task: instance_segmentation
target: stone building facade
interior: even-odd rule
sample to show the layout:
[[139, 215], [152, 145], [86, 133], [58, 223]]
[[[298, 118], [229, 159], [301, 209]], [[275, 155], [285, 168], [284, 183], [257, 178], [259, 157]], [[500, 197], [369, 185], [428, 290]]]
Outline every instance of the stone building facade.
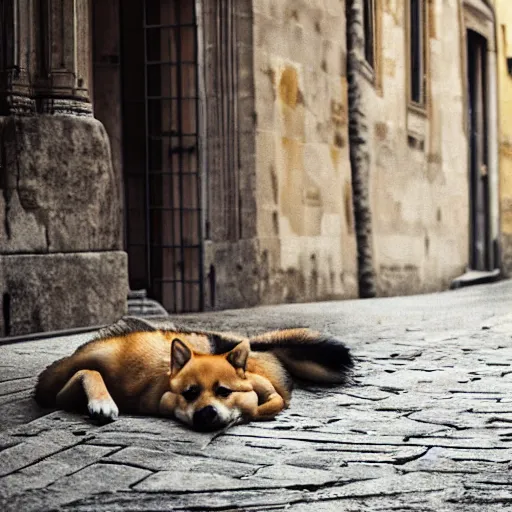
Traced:
[[102, 124], [94, 118], [90, 97], [91, 78], [90, 57], [92, 49], [89, 30], [90, 14], [88, 1], [47, 1], [18, 0], [1, 2], [0, 93], [0, 181], [2, 192], [0, 196], [0, 297], [2, 309], [0, 317], [0, 335], [11, 335], [108, 322], [125, 312], [127, 291], [127, 261], [122, 242], [121, 219], [121, 182], [112, 165], [108, 136]]
[[512, 275], [512, 3], [502, 0], [495, 0], [497, 32], [497, 51], [499, 94], [499, 150], [500, 184], [501, 228], [502, 234], [503, 268], [507, 275]]
[[[363, 297], [444, 289], [468, 268], [491, 270], [500, 266], [496, 92], [494, 13], [485, 0], [129, 0], [6, 0], [1, 3], [0, 119], [4, 223], [0, 223], [0, 289], [2, 334], [12, 334], [107, 322], [124, 313], [128, 288], [146, 290], [172, 313], [274, 303]], [[479, 54], [476, 65], [467, 55]]]
[[346, 69], [346, 31], [344, 2], [254, 1], [254, 69], [256, 125], [256, 160], [257, 234], [259, 245], [261, 302], [272, 302], [357, 297], [357, 259], [348, 140], [348, 93]]
[[[356, 76], [362, 98], [362, 113], [366, 126], [364, 150], [367, 159], [364, 163], [371, 216], [374, 282], [377, 295], [395, 295], [448, 289], [453, 279], [471, 269], [490, 273], [500, 267], [500, 237], [498, 193], [496, 63], [494, 10], [483, 0], [425, 0], [352, 2], [363, 6], [361, 17], [363, 46], [359, 72]], [[364, 7], [372, 13], [364, 13]]]

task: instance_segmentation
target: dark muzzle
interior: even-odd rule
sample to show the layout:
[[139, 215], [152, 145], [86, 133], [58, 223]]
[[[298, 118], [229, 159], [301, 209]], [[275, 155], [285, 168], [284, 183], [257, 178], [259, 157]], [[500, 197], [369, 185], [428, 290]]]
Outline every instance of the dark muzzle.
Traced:
[[216, 410], [213, 406], [209, 405], [195, 412], [193, 418], [193, 426], [196, 430], [205, 431], [210, 431], [218, 429], [222, 426], [219, 421], [219, 417]]

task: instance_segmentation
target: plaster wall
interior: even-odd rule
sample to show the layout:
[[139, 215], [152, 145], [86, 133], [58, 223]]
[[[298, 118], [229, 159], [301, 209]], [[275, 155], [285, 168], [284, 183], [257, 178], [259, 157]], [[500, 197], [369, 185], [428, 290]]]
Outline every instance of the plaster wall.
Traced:
[[503, 269], [509, 276], [512, 271], [512, 78], [508, 71], [507, 58], [512, 58], [512, 2], [505, 0], [497, 0], [495, 4], [497, 20], [497, 45], [498, 49], [497, 60], [499, 95], [499, 157], [500, 179], [500, 201], [502, 245]]
[[[461, 12], [458, 0], [434, 0], [428, 3], [429, 17], [427, 59], [427, 97], [424, 110], [411, 108], [408, 99], [408, 58], [406, 32], [407, 23], [405, 0], [384, 1], [381, 13], [382, 45], [377, 54], [381, 74], [378, 81], [369, 76], [364, 90], [370, 149], [370, 191], [374, 240], [374, 260], [378, 295], [397, 295], [446, 289], [451, 280], [463, 272], [468, 263], [469, 225], [468, 144], [465, 131], [465, 75], [461, 25]], [[375, 86], [374, 82], [380, 82], [380, 88]]]
[[348, 117], [346, 67], [345, 2], [336, 0], [321, 1], [289, 0], [253, 0], [254, 28], [254, 71], [255, 93], [257, 231], [260, 265], [260, 295], [262, 303], [270, 303], [357, 297], [357, 264], [348, 145]]

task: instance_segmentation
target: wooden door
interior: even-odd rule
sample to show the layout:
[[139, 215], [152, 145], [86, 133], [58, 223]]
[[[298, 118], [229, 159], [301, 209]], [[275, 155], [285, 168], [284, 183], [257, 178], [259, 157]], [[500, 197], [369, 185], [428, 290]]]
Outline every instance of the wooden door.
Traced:
[[487, 46], [486, 39], [474, 31], [468, 30], [467, 35], [468, 110], [470, 187], [470, 260], [471, 268], [477, 270], [492, 270], [491, 259], [489, 209], [489, 181], [488, 177], [487, 108], [486, 60]]

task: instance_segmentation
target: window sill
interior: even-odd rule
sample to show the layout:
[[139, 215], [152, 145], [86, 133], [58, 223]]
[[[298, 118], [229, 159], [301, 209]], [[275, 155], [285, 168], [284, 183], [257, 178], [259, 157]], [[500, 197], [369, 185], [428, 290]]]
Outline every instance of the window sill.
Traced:
[[420, 104], [409, 101], [408, 106], [408, 110], [420, 116], [427, 117], [427, 109], [426, 104]]
[[360, 74], [373, 86], [375, 86], [375, 71], [372, 67], [366, 60], [362, 60], [361, 63], [360, 68], [359, 66]]
[[416, 104], [409, 104], [407, 110], [407, 143], [409, 148], [421, 152], [425, 152], [425, 144], [428, 128], [428, 124], [427, 111]]

